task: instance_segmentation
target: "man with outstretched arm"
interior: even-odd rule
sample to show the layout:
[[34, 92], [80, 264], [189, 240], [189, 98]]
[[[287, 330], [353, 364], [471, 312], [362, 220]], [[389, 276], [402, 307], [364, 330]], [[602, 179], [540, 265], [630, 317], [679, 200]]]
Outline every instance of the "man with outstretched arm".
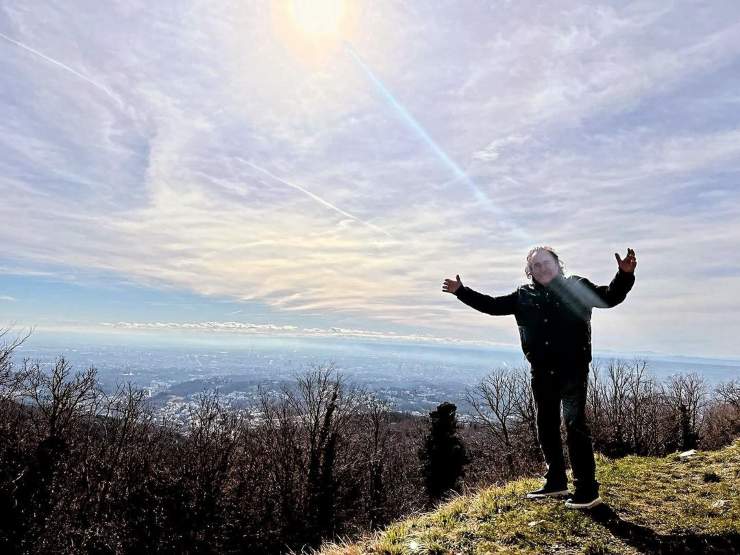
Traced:
[[456, 295], [459, 300], [477, 310], [492, 315], [514, 315], [518, 326], [522, 350], [531, 366], [531, 383], [536, 409], [537, 435], [547, 466], [544, 487], [527, 494], [528, 498], [568, 496], [566, 471], [560, 435], [560, 411], [561, 403], [566, 427], [567, 443], [575, 490], [565, 503], [568, 508], [588, 509], [600, 504], [599, 485], [595, 476], [595, 464], [590, 430], [585, 418], [585, 411], [589, 366], [591, 359], [591, 308], [611, 308], [622, 302], [635, 282], [636, 257], [634, 250], [628, 249], [624, 260], [615, 252], [618, 270], [609, 286], [597, 286], [587, 279], [576, 275], [565, 276], [563, 263], [551, 247], [541, 246], [531, 249], [526, 258], [525, 275], [532, 281], [510, 294], [496, 297], [485, 295], [463, 285], [458, 274], [455, 280], [445, 279], [442, 290]]

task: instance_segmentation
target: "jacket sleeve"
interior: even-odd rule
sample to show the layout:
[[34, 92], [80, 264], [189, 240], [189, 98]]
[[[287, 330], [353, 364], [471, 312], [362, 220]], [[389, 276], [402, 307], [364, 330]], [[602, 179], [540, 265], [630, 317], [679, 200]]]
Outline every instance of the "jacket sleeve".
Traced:
[[482, 294], [462, 285], [456, 292], [457, 298], [465, 304], [481, 312], [492, 315], [509, 315], [515, 313], [517, 304], [517, 291], [504, 296], [494, 297]]
[[584, 277], [578, 281], [587, 289], [587, 299], [592, 307], [601, 308], [611, 308], [623, 302], [627, 295], [634, 285], [635, 279], [634, 273], [624, 272], [620, 269], [611, 282], [609, 286], [597, 286]]

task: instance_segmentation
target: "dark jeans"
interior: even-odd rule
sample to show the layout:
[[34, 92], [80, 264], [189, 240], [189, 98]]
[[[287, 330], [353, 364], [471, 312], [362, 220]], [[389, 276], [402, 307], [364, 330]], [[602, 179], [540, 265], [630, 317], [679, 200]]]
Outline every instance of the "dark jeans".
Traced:
[[562, 403], [563, 414], [566, 428], [568, 452], [576, 490], [598, 493], [599, 484], [595, 478], [595, 464], [590, 430], [585, 418], [585, 411], [588, 377], [588, 364], [584, 367], [554, 368], [533, 368], [531, 382], [536, 409], [538, 439], [548, 468], [545, 477], [549, 484], [567, 486], [566, 472], [560, 432], [560, 408]]

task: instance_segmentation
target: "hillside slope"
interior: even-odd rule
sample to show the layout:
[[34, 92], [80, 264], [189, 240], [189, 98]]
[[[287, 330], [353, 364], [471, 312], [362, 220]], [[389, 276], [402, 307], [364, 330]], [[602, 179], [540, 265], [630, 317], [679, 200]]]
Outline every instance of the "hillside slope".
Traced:
[[597, 457], [597, 476], [602, 485], [601, 491], [605, 504], [588, 513], [566, 509], [562, 500], [525, 500], [522, 495], [539, 485], [540, 479], [522, 479], [500, 487], [488, 488], [472, 495], [458, 497], [440, 506], [435, 511], [393, 524], [383, 531], [357, 544], [327, 545], [319, 552], [323, 555], [395, 554], [487, 554], [504, 553], [527, 554], [557, 553], [618, 554], [649, 553], [740, 553], [740, 438], [731, 445], [718, 451], [700, 451], [686, 460], [680, 460], [677, 455], [660, 458], [632, 456], [613, 461]]

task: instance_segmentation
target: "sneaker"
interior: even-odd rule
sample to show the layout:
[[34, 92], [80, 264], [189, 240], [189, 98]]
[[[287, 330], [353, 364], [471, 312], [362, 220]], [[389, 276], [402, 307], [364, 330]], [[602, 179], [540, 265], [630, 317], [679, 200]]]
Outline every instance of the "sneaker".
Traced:
[[553, 497], [562, 497], [570, 495], [566, 485], [559, 486], [553, 486], [546, 483], [544, 486], [536, 490], [530, 492], [526, 494], [526, 498], [532, 499], [536, 498]]
[[576, 491], [574, 495], [566, 500], [565, 505], [567, 508], [574, 509], [590, 509], [599, 505], [602, 504], [602, 500], [598, 494], [598, 492], [590, 491], [592, 492], [580, 492]]

